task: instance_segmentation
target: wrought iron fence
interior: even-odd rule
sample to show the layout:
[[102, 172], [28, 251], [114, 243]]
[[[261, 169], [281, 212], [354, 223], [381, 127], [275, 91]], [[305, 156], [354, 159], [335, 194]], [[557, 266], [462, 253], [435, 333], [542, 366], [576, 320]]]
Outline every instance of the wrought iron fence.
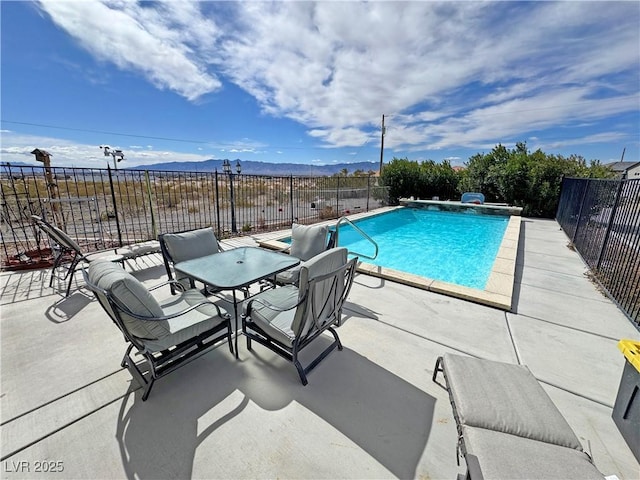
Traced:
[[594, 278], [634, 323], [640, 328], [640, 180], [612, 180], [565, 178], [562, 184], [562, 189], [556, 218], [560, 225], [591, 270]]
[[213, 226], [221, 238], [271, 231], [288, 227], [294, 222], [309, 224], [355, 212], [372, 210], [388, 204], [388, 189], [378, 184], [378, 177], [369, 176], [299, 177], [295, 176], [279, 177], [215, 172], [211, 173], [71, 168], [10, 166], [6, 164], [0, 168], [2, 268], [26, 266], [50, 254], [48, 247], [32, 224], [31, 215], [42, 216], [63, 229], [89, 251], [118, 246], [156, 238], [159, 233]]

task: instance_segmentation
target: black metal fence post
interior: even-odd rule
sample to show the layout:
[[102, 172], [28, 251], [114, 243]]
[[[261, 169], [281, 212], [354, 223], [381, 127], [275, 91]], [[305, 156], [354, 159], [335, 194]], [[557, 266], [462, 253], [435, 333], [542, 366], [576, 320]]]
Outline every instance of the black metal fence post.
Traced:
[[151, 218], [151, 224], [152, 232], [154, 239], [158, 237], [157, 227], [153, 205], [154, 204], [153, 200], [151, 184], [150, 180], [150, 176], [148, 170], [145, 170], [144, 172], [147, 191], [148, 200]]
[[116, 199], [111, 169], [109, 165], [107, 165], [108, 177], [109, 178], [110, 190], [112, 198], [113, 205], [117, 231], [118, 237], [119, 246], [121, 247], [123, 246], [121, 229], [120, 225]]
[[340, 186], [340, 177], [339, 175], [335, 178], [337, 179], [336, 186], [336, 218], [340, 218], [339, 206]]
[[294, 220], [294, 205], [293, 184], [293, 175], [290, 175], [290, 179], [289, 177], [290, 183], [290, 210], [291, 222], [289, 223], [293, 224]]
[[367, 191], [366, 208], [367, 213], [369, 210], [370, 189], [371, 174], [369, 174], [367, 178]]
[[219, 240], [221, 237], [221, 233], [220, 210], [219, 188], [217, 168], [214, 173], [215, 185], [216, 212], [217, 230]]

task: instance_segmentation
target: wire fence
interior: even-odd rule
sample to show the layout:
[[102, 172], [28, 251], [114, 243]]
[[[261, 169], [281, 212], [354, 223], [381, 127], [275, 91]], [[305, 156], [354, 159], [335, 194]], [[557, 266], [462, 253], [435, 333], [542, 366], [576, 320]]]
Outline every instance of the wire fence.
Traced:
[[572, 244], [590, 268], [594, 278], [638, 328], [640, 325], [640, 180], [612, 180], [565, 178], [562, 184], [562, 190], [556, 217], [562, 229], [571, 240]]
[[64, 230], [89, 252], [157, 238], [157, 234], [213, 226], [220, 239], [287, 228], [294, 222], [308, 224], [353, 213], [375, 209], [388, 204], [388, 188], [378, 185], [379, 179], [373, 176], [287, 177], [210, 172], [206, 173], [145, 170], [126, 170], [49, 167], [4, 165], [0, 168], [2, 269], [22, 268], [34, 265], [50, 256], [48, 245], [33, 225], [31, 215], [39, 215]]

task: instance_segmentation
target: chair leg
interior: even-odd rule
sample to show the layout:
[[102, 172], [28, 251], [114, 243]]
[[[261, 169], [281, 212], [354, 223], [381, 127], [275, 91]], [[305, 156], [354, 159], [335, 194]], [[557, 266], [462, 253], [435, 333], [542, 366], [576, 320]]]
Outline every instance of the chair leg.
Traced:
[[69, 280], [66, 292], [66, 297], [68, 297], [69, 296], [72, 283], [76, 268], [81, 259], [76, 255], [70, 265], [67, 274], [68, 277], [69, 275]]
[[228, 320], [227, 333], [227, 339], [231, 354], [233, 355], [235, 354], [233, 346], [232, 333], [230, 319]]
[[442, 363], [443, 361], [443, 357], [439, 356], [436, 361], [435, 367], [434, 368], [434, 372], [432, 377], [432, 381], [437, 384], [437, 377], [438, 373], [443, 371]]
[[121, 363], [121, 367], [125, 367], [127, 366], [130, 353], [133, 348], [133, 346], [134, 345], [130, 344], [127, 349]]
[[69, 276], [69, 281], [67, 287], [65, 296], [67, 297], [70, 295], [70, 291], [72, 284], [74, 276], [74, 272], [72, 270]]
[[296, 357], [293, 361], [294, 364], [297, 370], [303, 386], [307, 386], [308, 382], [304, 369], [298, 360], [296, 355]]
[[142, 396], [142, 401], [146, 401], [149, 395], [155, 380], [153, 378], [147, 383]]

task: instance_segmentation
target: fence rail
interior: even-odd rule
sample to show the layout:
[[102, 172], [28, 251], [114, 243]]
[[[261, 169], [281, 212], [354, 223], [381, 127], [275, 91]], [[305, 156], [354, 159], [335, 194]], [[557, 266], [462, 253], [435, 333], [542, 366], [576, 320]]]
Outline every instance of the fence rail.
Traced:
[[636, 326], [640, 328], [640, 180], [611, 180], [564, 178], [556, 218], [563, 230], [571, 240], [572, 244], [590, 268], [594, 278], [625, 313]]
[[309, 224], [355, 212], [372, 210], [388, 204], [388, 188], [380, 186], [378, 176], [288, 177], [220, 173], [175, 172], [147, 170], [124, 170], [51, 167], [49, 176], [44, 167], [5, 166], [0, 167], [2, 268], [18, 268], [31, 265], [50, 254], [46, 242], [32, 224], [30, 215], [42, 216], [66, 231], [89, 251], [118, 246], [156, 238], [159, 233], [213, 226], [221, 238], [271, 231], [289, 227], [294, 222]]

